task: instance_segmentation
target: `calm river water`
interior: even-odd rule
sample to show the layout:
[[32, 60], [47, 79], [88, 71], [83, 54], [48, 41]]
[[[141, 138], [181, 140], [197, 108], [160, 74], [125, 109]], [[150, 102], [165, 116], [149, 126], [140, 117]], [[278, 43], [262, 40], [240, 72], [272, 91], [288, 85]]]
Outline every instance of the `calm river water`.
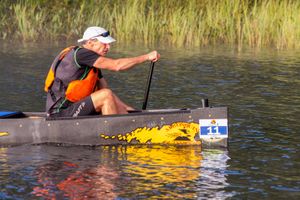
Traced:
[[[211, 106], [229, 106], [230, 137], [228, 149], [201, 149], [197, 147], [135, 146], [123, 147], [119, 146], [105, 147], [68, 147], [40, 145], [0, 148], [0, 199], [178, 199], [203, 199], [207, 198], [220, 199], [232, 198], [237, 199], [300, 199], [300, 51], [277, 51], [273, 49], [254, 50], [246, 48], [240, 51], [230, 47], [209, 47], [198, 49], [163, 47], [159, 45], [155, 47], [147, 47], [143, 45], [129, 46], [114, 44], [109, 56], [117, 57], [138, 55], [157, 48], [163, 57], [156, 65], [149, 100], [148, 108], [193, 108], [201, 105], [201, 98], [209, 98]], [[0, 110], [43, 111], [45, 99], [43, 91], [43, 81], [53, 58], [66, 44], [16, 44], [2, 43], [0, 50]], [[116, 73], [103, 70], [104, 75], [115, 92], [124, 100], [137, 108], [141, 108], [149, 66], [146, 62], [129, 71]]]

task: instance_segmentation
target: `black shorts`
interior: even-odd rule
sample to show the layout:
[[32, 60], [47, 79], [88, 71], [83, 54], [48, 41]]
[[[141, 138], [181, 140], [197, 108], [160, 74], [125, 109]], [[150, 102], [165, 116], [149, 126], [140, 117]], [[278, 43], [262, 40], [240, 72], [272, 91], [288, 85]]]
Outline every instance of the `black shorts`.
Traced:
[[101, 113], [97, 113], [95, 109], [92, 101], [91, 96], [89, 96], [77, 102], [71, 104], [71, 105], [64, 109], [62, 109], [57, 113], [50, 115], [50, 117], [74, 117], [92, 115], [99, 114]]

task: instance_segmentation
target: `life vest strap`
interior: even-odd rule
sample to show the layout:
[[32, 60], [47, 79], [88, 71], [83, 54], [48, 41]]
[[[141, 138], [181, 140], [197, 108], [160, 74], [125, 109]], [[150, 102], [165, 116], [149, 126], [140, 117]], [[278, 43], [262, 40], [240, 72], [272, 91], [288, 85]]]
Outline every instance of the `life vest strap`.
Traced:
[[48, 91], [50, 95], [53, 102], [56, 102], [57, 100], [57, 99], [54, 93], [50, 88]]

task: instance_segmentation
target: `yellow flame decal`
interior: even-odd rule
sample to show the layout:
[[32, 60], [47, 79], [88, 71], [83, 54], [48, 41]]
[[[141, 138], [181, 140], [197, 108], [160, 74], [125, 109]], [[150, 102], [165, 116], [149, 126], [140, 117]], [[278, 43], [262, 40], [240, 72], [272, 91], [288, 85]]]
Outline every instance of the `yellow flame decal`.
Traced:
[[129, 143], [133, 141], [137, 141], [142, 144], [149, 143], [155, 144], [155, 143], [178, 144], [200, 144], [200, 141], [195, 141], [195, 137], [199, 132], [199, 124], [195, 123], [177, 122], [170, 125], [165, 125], [160, 128], [158, 126], [151, 128], [146, 127], [138, 128], [129, 133], [113, 135], [100, 134], [101, 137], [105, 139], [116, 139], [126, 141]]
[[0, 132], [0, 137], [4, 136], [8, 136], [10, 134], [7, 132]]

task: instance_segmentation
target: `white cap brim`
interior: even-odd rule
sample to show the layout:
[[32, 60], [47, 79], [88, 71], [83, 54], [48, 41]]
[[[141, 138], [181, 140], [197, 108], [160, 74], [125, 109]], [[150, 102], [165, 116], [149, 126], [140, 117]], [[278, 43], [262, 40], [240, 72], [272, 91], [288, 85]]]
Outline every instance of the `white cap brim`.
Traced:
[[105, 37], [99, 36], [101, 37], [96, 37], [101, 43], [108, 44], [116, 41], [113, 37], [109, 36]]

